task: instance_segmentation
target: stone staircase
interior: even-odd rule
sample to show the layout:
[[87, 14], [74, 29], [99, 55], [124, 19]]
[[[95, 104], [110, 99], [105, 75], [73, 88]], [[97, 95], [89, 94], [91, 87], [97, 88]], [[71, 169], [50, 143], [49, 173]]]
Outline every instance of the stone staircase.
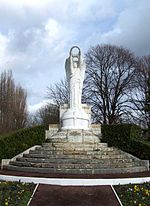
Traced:
[[10, 164], [3, 165], [3, 169], [27, 172], [50, 173], [90, 174], [118, 173], [137, 172], [148, 171], [148, 161], [142, 160], [139, 159], [114, 147], [108, 147], [107, 143], [101, 143], [99, 139], [96, 135], [91, 132], [79, 131], [63, 131], [57, 132], [51, 136], [47, 130], [47, 142], [42, 144], [41, 146], [36, 146], [30, 149], [29, 151], [17, 156], [8, 162]]

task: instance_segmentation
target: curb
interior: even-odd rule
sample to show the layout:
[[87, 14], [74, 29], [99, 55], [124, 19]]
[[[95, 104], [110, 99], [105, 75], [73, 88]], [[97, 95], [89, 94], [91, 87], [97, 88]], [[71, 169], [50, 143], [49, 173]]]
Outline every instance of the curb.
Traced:
[[122, 185], [131, 183], [134, 184], [148, 182], [150, 181], [150, 177], [132, 178], [127, 178], [109, 179], [76, 179], [66, 178], [68, 179], [62, 178], [47, 178], [31, 177], [13, 176], [4, 175], [0, 175], [0, 180], [9, 181], [19, 181], [27, 183], [44, 184], [56, 185], [65, 186], [90, 186], [107, 185], [116, 185], [120, 184]]

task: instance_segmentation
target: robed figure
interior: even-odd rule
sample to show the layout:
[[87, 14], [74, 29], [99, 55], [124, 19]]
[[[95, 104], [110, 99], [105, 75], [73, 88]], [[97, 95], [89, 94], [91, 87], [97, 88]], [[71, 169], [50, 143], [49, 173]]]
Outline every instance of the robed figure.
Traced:
[[[81, 52], [79, 47], [75, 46], [73, 47], [72, 47], [70, 51], [69, 56], [66, 60], [65, 65], [66, 74], [67, 80], [69, 87], [69, 93], [70, 99], [69, 104], [70, 108], [79, 108], [81, 107], [81, 103], [83, 84], [84, 78], [86, 66], [85, 67], [85, 63], [81, 55]], [[74, 53], [74, 50], [78, 50], [78, 53]]]

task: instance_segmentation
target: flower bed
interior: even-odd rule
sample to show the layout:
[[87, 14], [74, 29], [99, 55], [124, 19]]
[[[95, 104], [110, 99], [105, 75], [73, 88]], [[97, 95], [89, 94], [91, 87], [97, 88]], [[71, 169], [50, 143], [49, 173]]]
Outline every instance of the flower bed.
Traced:
[[149, 206], [150, 204], [150, 183], [146, 182], [148, 183], [138, 184], [134, 184], [122, 185], [114, 186], [115, 189], [123, 205], [124, 206]]
[[32, 194], [35, 187], [35, 185], [30, 183], [30, 184], [18, 182], [10, 182], [0, 181], [0, 206], [26, 206]]

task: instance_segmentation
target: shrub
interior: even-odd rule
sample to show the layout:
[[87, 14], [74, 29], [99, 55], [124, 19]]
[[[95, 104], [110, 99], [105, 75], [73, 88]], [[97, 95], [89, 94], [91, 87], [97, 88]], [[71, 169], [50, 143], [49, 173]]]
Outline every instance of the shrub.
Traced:
[[103, 142], [107, 142], [109, 146], [113, 146], [118, 148], [131, 154], [141, 159], [145, 159], [149, 160], [150, 158], [150, 143], [145, 141], [142, 141], [141, 134], [141, 128], [135, 125], [103, 125], [102, 128], [102, 135], [103, 139], [102, 140]]
[[149, 141], [150, 141], [150, 128], [146, 128], [148, 129], [142, 129], [142, 135], [144, 140]]
[[29, 148], [37, 144], [39, 145], [40, 144], [45, 141], [45, 129], [47, 129], [43, 126], [34, 126], [36, 127], [27, 128], [18, 130], [18, 131], [6, 135], [0, 136], [0, 160], [3, 159], [11, 158]]

